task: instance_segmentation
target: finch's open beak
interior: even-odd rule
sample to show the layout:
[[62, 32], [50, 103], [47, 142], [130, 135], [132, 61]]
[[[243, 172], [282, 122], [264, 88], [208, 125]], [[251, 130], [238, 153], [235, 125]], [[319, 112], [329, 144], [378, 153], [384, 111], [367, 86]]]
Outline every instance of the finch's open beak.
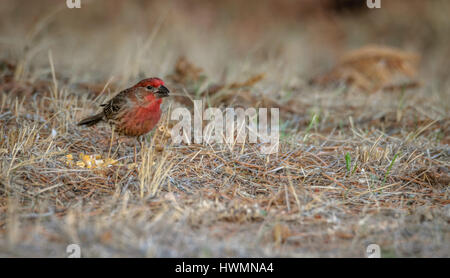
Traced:
[[168, 88], [162, 85], [158, 88], [158, 92], [157, 90], [156, 94], [158, 98], [168, 97], [170, 92]]

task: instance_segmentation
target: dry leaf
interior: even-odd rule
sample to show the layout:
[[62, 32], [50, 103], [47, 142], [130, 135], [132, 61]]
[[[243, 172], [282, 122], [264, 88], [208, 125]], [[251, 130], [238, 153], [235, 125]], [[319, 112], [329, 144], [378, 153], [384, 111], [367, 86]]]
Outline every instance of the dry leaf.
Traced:
[[[417, 53], [407, 52], [399, 49], [383, 46], [375, 46], [369, 45], [356, 50], [351, 51], [343, 55], [337, 65], [329, 72], [314, 78], [310, 83], [324, 85], [342, 82], [351, 87], [355, 87], [363, 91], [370, 92], [374, 92], [385, 88], [389, 90], [414, 88], [420, 86], [420, 82], [415, 78], [417, 73], [420, 57]], [[400, 77], [409, 79], [407, 83], [396, 84], [396, 77]]]

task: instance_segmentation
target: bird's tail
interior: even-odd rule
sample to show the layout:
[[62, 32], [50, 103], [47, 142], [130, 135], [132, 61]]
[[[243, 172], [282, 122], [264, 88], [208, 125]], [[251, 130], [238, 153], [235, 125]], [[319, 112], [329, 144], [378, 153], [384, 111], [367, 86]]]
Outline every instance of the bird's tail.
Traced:
[[79, 122], [78, 125], [84, 125], [89, 127], [90, 126], [94, 125], [103, 120], [103, 112], [102, 112], [95, 115], [89, 117]]

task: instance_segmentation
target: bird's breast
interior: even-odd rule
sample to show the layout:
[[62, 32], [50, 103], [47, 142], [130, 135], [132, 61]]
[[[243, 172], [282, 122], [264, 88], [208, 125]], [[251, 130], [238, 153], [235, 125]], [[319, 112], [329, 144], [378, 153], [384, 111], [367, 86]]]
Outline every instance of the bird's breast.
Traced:
[[119, 130], [126, 135], [133, 136], [137, 136], [142, 135], [149, 132], [155, 127], [159, 120], [161, 116], [161, 111], [159, 106], [149, 105], [150, 106], [139, 107], [128, 112], [123, 118], [119, 126]]

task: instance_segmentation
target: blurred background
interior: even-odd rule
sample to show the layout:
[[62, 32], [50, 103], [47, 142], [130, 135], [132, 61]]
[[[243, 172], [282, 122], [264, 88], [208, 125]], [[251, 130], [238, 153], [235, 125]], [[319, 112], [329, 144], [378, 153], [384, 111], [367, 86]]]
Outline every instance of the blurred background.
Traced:
[[112, 77], [120, 85], [145, 76], [168, 76], [179, 57], [183, 56], [204, 70], [204, 74], [211, 80], [232, 79], [258, 72], [267, 72], [266, 80], [284, 84], [304, 82], [317, 74], [329, 69], [345, 51], [356, 49], [368, 44], [380, 44], [416, 52], [422, 56], [422, 73], [438, 82], [447, 82], [448, 67], [450, 23], [449, 17], [450, 3], [445, 0], [381, 0], [381, 9], [368, 9], [365, 0], [291, 0], [205, 1], [201, 0], [161, 1], [81, 0], [81, 9], [69, 9], [63, 0], [20, 1], [2, 0], [0, 12], [0, 40], [1, 58], [24, 63], [19, 77], [35, 80], [49, 74], [47, 51], [51, 49], [59, 77], [75, 81], [105, 81]]

